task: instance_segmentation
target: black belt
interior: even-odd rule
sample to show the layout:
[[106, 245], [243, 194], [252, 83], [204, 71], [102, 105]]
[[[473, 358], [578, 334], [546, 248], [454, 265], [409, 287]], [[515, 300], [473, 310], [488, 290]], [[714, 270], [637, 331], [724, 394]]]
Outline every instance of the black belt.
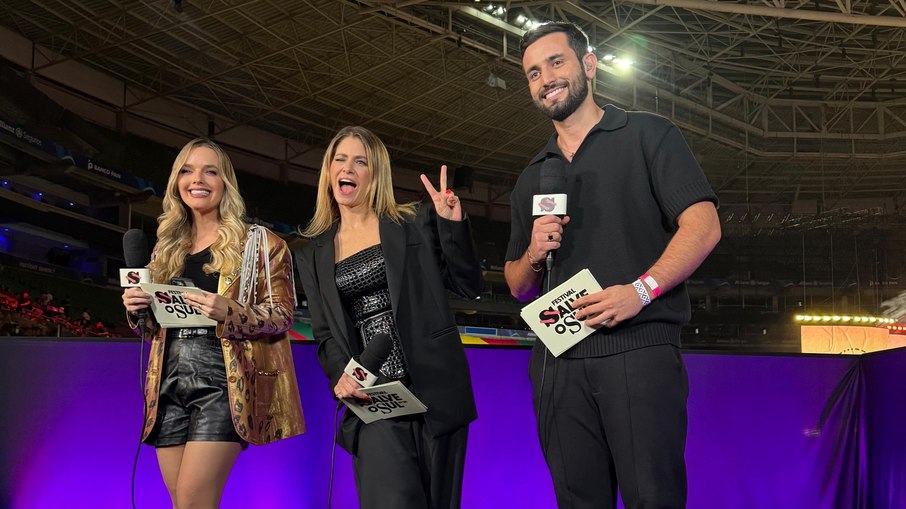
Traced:
[[216, 333], [216, 328], [179, 328], [177, 329], [168, 329], [167, 336], [170, 339], [187, 339], [199, 337], [211, 336], [213, 337]]

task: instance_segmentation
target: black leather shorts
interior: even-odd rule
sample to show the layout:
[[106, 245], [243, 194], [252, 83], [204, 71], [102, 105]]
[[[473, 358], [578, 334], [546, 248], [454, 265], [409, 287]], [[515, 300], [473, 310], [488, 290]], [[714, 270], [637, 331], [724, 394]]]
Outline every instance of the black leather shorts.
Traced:
[[165, 348], [165, 358], [158, 401], [158, 416], [155, 428], [146, 440], [147, 444], [159, 447], [182, 445], [189, 441], [218, 441], [239, 442], [245, 449], [247, 445], [236, 432], [232, 420], [223, 355], [219, 339], [212, 334], [186, 338], [177, 336], [176, 331], [168, 331]]

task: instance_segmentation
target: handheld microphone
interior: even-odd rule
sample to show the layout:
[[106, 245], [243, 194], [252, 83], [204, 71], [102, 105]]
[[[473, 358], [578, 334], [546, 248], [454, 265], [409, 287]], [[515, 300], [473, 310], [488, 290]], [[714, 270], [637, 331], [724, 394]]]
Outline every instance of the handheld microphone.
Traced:
[[[146, 267], [150, 261], [150, 255], [147, 238], [144, 232], [139, 229], [130, 229], [123, 235], [123, 251], [126, 268], [120, 268], [120, 287], [137, 287], [143, 282], [151, 282], [150, 272]], [[132, 507], [135, 508], [135, 477], [137, 469], [137, 464], [142, 442], [139, 440], [134, 458], [132, 472]], [[144, 308], [137, 313], [137, 327], [143, 338], [145, 337], [145, 324], [150, 309]], [[143, 363], [144, 347], [140, 348], [139, 374], [146, 363]], [[144, 378], [140, 376], [141, 395], [145, 394], [145, 387]], [[147, 417], [147, 408], [143, 402], [142, 424]]]
[[[131, 287], [138, 286], [143, 282], [150, 282], [150, 272], [146, 267], [150, 261], [150, 255], [147, 238], [144, 232], [139, 229], [130, 229], [123, 235], [123, 251], [126, 266], [135, 268], [126, 268], [120, 269], [120, 277], [121, 287]], [[138, 311], [138, 323], [141, 330], [148, 315], [148, 308]]]
[[[567, 212], [567, 203], [565, 165], [562, 159], [554, 157], [545, 160], [540, 169], [540, 194], [533, 195], [533, 216], [552, 215], [564, 216]], [[547, 256], [548, 268], [553, 263], [553, 251], [548, 251]]]
[[[533, 216], [547, 215], [551, 214], [561, 216], [566, 215], [567, 205], [565, 165], [562, 159], [555, 157], [544, 160], [540, 169], [540, 183], [539, 190], [541, 194], [533, 195]], [[546, 365], [548, 348], [544, 348], [544, 357], [541, 373], [541, 382], [538, 387], [537, 421], [540, 434], [542, 419], [541, 413], [543, 409], [544, 394], [542, 389], [545, 385]], [[553, 268], [553, 250], [547, 252], [546, 265], [548, 272], [545, 277], [545, 293], [550, 292], [551, 272]]]
[[[357, 359], [353, 357], [344, 369], [345, 373], [357, 380], [364, 388], [373, 386], [379, 375], [379, 370], [390, 354], [393, 346], [392, 338], [386, 333], [379, 333], [372, 338]], [[345, 402], [341, 400], [337, 405], [334, 423], [334, 432], [333, 449], [331, 455], [331, 459], [327, 507], [330, 509], [331, 505], [334, 466], [335, 448], [337, 443], [336, 436], [338, 427], [337, 422], [340, 409]]]
[[393, 345], [392, 339], [387, 333], [379, 333], [373, 337], [357, 359], [354, 356], [345, 367], [344, 372], [358, 381], [364, 387], [372, 387], [380, 374], [380, 368], [390, 355]]

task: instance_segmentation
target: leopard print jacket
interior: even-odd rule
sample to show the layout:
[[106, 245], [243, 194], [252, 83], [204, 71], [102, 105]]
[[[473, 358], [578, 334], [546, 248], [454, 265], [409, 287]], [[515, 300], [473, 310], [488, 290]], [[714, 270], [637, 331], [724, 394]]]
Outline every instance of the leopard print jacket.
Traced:
[[[257, 226], [251, 227], [262, 228], [264, 235], [248, 236], [259, 241], [266, 236], [268, 249], [266, 261], [263, 256], [257, 256], [256, 286], [251, 294], [256, 296], [253, 303], [238, 302], [240, 292], [239, 271], [220, 275], [218, 293], [230, 300], [226, 320], [216, 326], [217, 336], [221, 341], [228, 386], [232, 418], [237, 435], [251, 444], [261, 445], [304, 433], [305, 424], [290, 345], [288, 331], [292, 327], [295, 296], [291, 254], [285, 242], [267, 229]], [[152, 337], [145, 389], [145, 422], [142, 440], [146, 439], [157, 422], [157, 406], [164, 355], [166, 330], [152, 324], [149, 332]], [[269, 271], [271, 277], [269, 286], [266, 275]], [[129, 316], [133, 330], [137, 326]], [[256, 250], [260, 253], [262, 246], [256, 245]]]

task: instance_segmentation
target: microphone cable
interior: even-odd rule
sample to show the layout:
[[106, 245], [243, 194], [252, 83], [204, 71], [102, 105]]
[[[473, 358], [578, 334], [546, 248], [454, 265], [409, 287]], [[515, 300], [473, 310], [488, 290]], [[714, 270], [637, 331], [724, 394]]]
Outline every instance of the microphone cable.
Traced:
[[[540, 439], [542, 435], [542, 422], [541, 418], [542, 414], [543, 391], [546, 373], [546, 366], [549, 349], [543, 345], [544, 355], [542, 365], [541, 379], [539, 384], [538, 393], [538, 407], [536, 412], [536, 416], [539, 438]], [[546, 257], [546, 273], [544, 277], [544, 295], [550, 291], [551, 281], [553, 273], [553, 256], [550, 250]], [[553, 394], [553, 385], [551, 393]]]
[[331, 450], [331, 457], [329, 473], [328, 495], [327, 500], [327, 509], [331, 509], [332, 491], [333, 481], [335, 466], [335, 460], [336, 446], [338, 431], [338, 420], [340, 411], [343, 405], [342, 401], [338, 401], [335, 411], [333, 430], [333, 438]]
[[138, 442], [134, 457], [131, 475], [131, 501], [132, 509], [136, 509], [135, 498], [135, 482], [137, 470], [137, 464], [141, 448], [145, 424], [147, 417], [147, 407], [145, 399], [145, 378], [142, 373], [144, 366], [145, 328], [145, 320], [140, 318], [137, 324], [140, 332], [140, 348], [139, 367], [140, 385], [142, 408], [142, 416], [141, 425]]

